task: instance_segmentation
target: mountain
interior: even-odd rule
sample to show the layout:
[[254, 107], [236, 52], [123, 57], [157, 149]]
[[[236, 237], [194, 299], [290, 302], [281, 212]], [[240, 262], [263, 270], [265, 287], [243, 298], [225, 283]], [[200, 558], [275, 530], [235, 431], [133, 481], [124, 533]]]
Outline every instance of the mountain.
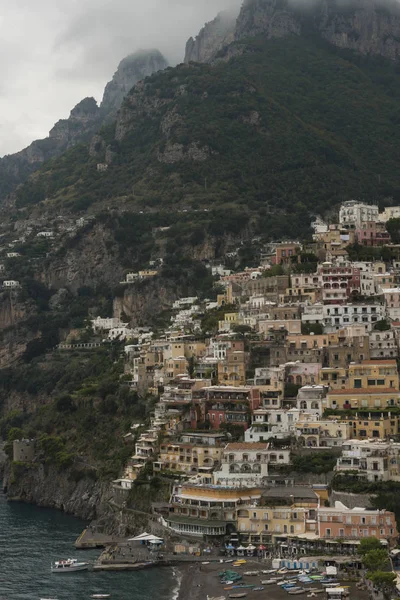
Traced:
[[[46, 210], [98, 211], [111, 207], [120, 210], [127, 206], [150, 210], [242, 207], [255, 216], [265, 235], [283, 236], [290, 225], [292, 235], [302, 235], [310, 212], [321, 213], [344, 200], [360, 196], [383, 203], [388, 196], [400, 200], [398, 169], [400, 157], [400, 82], [397, 63], [381, 56], [365, 55], [330, 44], [313, 30], [276, 38], [262, 32], [252, 38], [244, 34], [244, 22], [250, 32], [254, 22], [261, 23], [260, 13], [247, 17], [250, 7], [274, 4], [260, 1], [244, 5], [236, 27], [243, 32], [238, 40], [219, 52], [221, 57], [232, 56], [231, 60], [219, 60], [211, 64], [189, 63], [156, 74], [136, 85], [126, 98], [114, 124], [110, 124], [99, 136], [95, 147], [71, 149], [67, 155], [45, 165], [34, 179], [21, 188], [15, 198], [16, 206], [29, 208], [46, 199]], [[98, 173], [97, 164], [108, 164], [107, 171]], [[297, 215], [288, 224], [287, 213]]]
[[234, 41], [234, 36], [236, 21], [240, 9], [235, 10], [231, 9], [218, 14], [214, 20], [206, 24], [194, 40], [191, 36], [186, 45], [184, 63], [194, 62], [210, 62], [222, 48]]
[[102, 102], [100, 106], [101, 112], [107, 116], [114, 115], [120, 107], [124, 98], [136, 83], [158, 71], [163, 70], [168, 67], [168, 62], [158, 50], [141, 50], [126, 57], [121, 61], [115, 74], [110, 82], [106, 85]]
[[261, 35], [270, 38], [284, 37], [291, 34], [300, 35], [316, 34], [328, 42], [342, 49], [350, 49], [365, 54], [379, 55], [395, 61], [400, 55], [400, 6], [397, 0], [310, 0], [306, 1], [292, 0], [245, 0], [234, 31], [235, 41]]
[[113, 117], [121, 105], [124, 97], [137, 82], [149, 75], [168, 66], [166, 59], [156, 50], [146, 51], [142, 50], [129, 56], [122, 60], [112, 80], [105, 88], [103, 100], [99, 108], [94, 98], [86, 98], [77, 104], [70, 114], [69, 118], [58, 121], [51, 130], [47, 138], [35, 141], [23, 150], [15, 154], [6, 156], [0, 159], [0, 204], [18, 185], [24, 181], [45, 162], [59, 155], [78, 143], [88, 141], [101, 126], [104, 121]]

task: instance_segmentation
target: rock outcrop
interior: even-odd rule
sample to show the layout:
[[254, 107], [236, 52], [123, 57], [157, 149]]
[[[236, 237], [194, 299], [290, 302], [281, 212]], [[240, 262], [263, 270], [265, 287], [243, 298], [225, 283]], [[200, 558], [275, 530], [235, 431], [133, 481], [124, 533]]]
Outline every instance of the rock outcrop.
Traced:
[[106, 86], [102, 102], [100, 107], [103, 114], [110, 116], [114, 115], [120, 107], [124, 98], [136, 83], [158, 71], [163, 70], [168, 67], [168, 63], [164, 56], [157, 50], [141, 50], [124, 58], [120, 63], [117, 70], [112, 79]]
[[297, 2], [293, 0], [246, 0], [238, 17], [234, 35], [235, 40], [241, 40], [259, 35], [263, 35], [269, 38], [280, 38], [291, 34], [302, 35], [312, 32], [319, 35], [328, 42], [340, 48], [353, 50], [365, 55], [372, 54], [395, 60], [400, 56], [400, 6], [395, 0], [350, 0], [345, 2], [341, 0], [310, 0], [310, 2]]
[[236, 20], [239, 10], [230, 10], [221, 12], [214, 20], [206, 24], [194, 40], [191, 36], [186, 45], [184, 63], [195, 62], [211, 62], [219, 51], [224, 47], [230, 44], [234, 39], [234, 35]]

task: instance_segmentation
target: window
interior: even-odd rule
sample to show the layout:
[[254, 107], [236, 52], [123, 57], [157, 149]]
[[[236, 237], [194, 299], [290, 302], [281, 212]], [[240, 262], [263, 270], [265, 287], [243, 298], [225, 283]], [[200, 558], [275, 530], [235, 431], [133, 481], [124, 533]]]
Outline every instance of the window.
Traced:
[[326, 530], [326, 536], [329, 537], [331, 536], [331, 530], [332, 529], [328, 528]]

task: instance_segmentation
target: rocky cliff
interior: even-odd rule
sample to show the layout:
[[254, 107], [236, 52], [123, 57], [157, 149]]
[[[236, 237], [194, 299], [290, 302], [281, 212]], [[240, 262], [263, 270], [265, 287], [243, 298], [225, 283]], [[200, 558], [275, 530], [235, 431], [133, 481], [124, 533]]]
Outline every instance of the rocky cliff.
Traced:
[[117, 70], [112, 79], [106, 86], [102, 102], [100, 107], [103, 114], [107, 116], [113, 115], [117, 112], [121, 105], [123, 100], [135, 84], [139, 81], [154, 73], [167, 68], [168, 63], [164, 56], [157, 50], [141, 50], [123, 59], [120, 63]]
[[289, 0], [246, 0], [238, 18], [234, 34], [235, 41], [263, 34], [268, 38], [284, 37], [291, 34], [300, 35], [312, 32], [316, 33], [328, 42], [340, 48], [353, 50], [363, 54], [376, 54], [395, 61], [400, 55], [400, 6], [395, 0], [350, 0], [346, 3], [342, 0], [312, 0], [306, 3]]
[[195, 39], [191, 37], [186, 44], [184, 63], [194, 62], [210, 62], [218, 52], [222, 48], [230, 44], [234, 39], [234, 35], [236, 20], [239, 11], [234, 9], [219, 13], [217, 17], [212, 21], [206, 24]]

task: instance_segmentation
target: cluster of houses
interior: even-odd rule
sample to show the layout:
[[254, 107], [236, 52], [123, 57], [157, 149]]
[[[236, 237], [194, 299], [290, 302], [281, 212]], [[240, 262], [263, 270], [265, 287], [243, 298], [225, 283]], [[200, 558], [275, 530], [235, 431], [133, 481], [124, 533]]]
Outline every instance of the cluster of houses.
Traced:
[[[340, 502], [330, 503], [327, 485], [307, 484], [290, 474], [294, 448], [308, 456], [329, 451], [336, 455], [336, 472], [367, 482], [400, 481], [400, 396], [398, 362], [400, 323], [400, 259], [382, 260], [379, 256], [367, 261], [350, 259], [349, 244], [376, 247], [391, 245], [386, 226], [388, 220], [400, 217], [400, 207], [392, 207], [379, 214], [378, 207], [357, 202], [348, 202], [341, 206], [338, 224], [327, 225], [319, 218], [314, 222], [314, 242], [303, 245], [294, 241], [276, 244], [261, 257], [260, 265], [235, 273], [222, 264], [210, 266], [223, 290], [215, 300], [200, 301], [197, 297], [181, 298], [173, 304], [171, 322], [160, 337], [147, 330], [129, 329], [129, 325], [116, 319], [92, 321], [95, 331], [106, 331], [110, 339], [126, 339], [125, 355], [130, 387], [142, 394], [149, 392], [159, 397], [148, 429], [135, 434], [135, 451], [116, 485], [129, 489], [145, 465], [152, 462], [154, 472], [177, 478], [169, 505], [163, 507], [160, 517], [164, 525], [177, 533], [196, 536], [224, 536], [236, 530], [244, 543], [276, 545], [305, 553], [313, 549], [322, 550], [340, 544], [341, 551], [353, 550], [364, 536], [375, 536], [392, 545], [398, 536], [394, 514], [384, 510], [347, 507]], [[215, 319], [214, 331], [204, 330], [209, 317]]]

